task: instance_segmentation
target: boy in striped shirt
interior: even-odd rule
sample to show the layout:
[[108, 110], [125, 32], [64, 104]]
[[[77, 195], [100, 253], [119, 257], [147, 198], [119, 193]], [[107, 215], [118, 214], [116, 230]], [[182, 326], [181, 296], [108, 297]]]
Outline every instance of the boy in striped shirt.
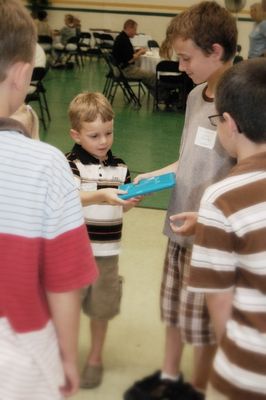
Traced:
[[207, 392], [207, 400], [234, 400], [245, 399], [260, 400], [266, 398], [266, 243], [266, 80], [266, 60], [254, 59], [237, 64], [223, 75], [218, 85], [215, 100], [218, 114], [208, 117], [213, 125], [217, 126], [220, 141], [230, 155], [237, 158], [237, 163], [226, 178], [208, 188], [205, 192], [201, 201], [192, 257], [192, 269], [190, 279], [190, 291], [205, 292], [209, 311], [219, 343]]
[[0, 325], [0, 400], [60, 400], [75, 393], [80, 385], [77, 366], [77, 347], [80, 301], [79, 289], [92, 283], [98, 275], [83, 219], [81, 206], [70, 169], [64, 155], [57, 149], [45, 143], [31, 139], [23, 125], [10, 117], [19, 107], [25, 98], [32, 74], [36, 37], [34, 22], [24, 7], [16, 0], [0, 0], [0, 147]]

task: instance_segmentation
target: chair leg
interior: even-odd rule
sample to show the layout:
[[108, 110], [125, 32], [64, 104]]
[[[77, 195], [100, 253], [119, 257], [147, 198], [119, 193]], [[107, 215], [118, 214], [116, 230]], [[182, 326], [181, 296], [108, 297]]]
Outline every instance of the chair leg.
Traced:
[[42, 123], [45, 130], [46, 130], [47, 126], [46, 125], [44, 113], [44, 108], [41, 100], [40, 93], [39, 95], [38, 101], [41, 117], [40, 115], [40, 120]]
[[134, 101], [133, 102], [136, 106], [140, 108], [141, 106], [141, 104], [138, 98], [135, 94], [131, 87], [126, 80], [125, 82], [124, 80], [124, 86], [127, 93], [130, 99], [130, 101]]
[[42, 92], [44, 104], [44, 107], [46, 111], [48, 118], [49, 121], [51, 121], [51, 118], [49, 110], [48, 103], [46, 97], [45, 92]]

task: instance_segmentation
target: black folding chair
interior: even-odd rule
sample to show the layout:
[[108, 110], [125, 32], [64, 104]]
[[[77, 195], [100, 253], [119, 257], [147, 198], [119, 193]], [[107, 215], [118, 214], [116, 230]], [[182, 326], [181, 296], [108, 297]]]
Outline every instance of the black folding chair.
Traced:
[[65, 46], [64, 52], [66, 57], [65, 62], [66, 66], [68, 64], [73, 57], [79, 68], [81, 64], [83, 67], [83, 61], [82, 54], [80, 50], [79, 43], [79, 36], [74, 36], [70, 38], [69, 38]]
[[115, 96], [117, 92], [117, 88], [120, 87], [123, 93], [125, 99], [127, 103], [130, 103], [139, 108], [142, 106], [139, 99], [134, 92], [130, 84], [131, 83], [136, 83], [136, 81], [129, 82], [124, 75], [122, 70], [116, 62], [112, 54], [108, 50], [104, 50], [102, 54], [106, 62], [108, 67], [108, 71], [106, 77], [106, 81], [104, 87], [103, 92], [110, 102], [112, 104], [114, 100]]
[[111, 34], [105, 33], [100, 33], [99, 36], [99, 46], [101, 50], [105, 49], [111, 51], [112, 51], [113, 46], [114, 42], [113, 36]]
[[38, 38], [38, 42], [45, 52], [47, 54], [51, 55], [52, 51], [52, 47], [53, 41], [52, 37], [47, 35], [39, 35]]
[[149, 49], [155, 48], [159, 48], [160, 47], [157, 41], [155, 40], [148, 40], [147, 44]]
[[38, 67], [34, 67], [29, 90], [25, 100], [26, 104], [31, 103], [29, 102], [37, 101], [39, 106], [40, 113], [39, 118], [43, 125], [45, 130], [47, 126], [46, 121], [46, 116], [49, 122], [51, 121], [51, 117], [46, 97], [46, 90], [44, 86], [43, 81], [48, 71], [48, 68]]
[[80, 56], [83, 63], [83, 57], [90, 56], [91, 44], [91, 33], [82, 31], [79, 35], [79, 41], [78, 43]]
[[92, 34], [94, 39], [94, 45], [93, 49], [94, 51], [94, 55], [97, 56], [98, 59], [102, 56], [101, 51], [101, 33], [97, 32], [93, 32]]
[[185, 109], [187, 96], [190, 91], [193, 87], [193, 83], [191, 79], [184, 73], [179, 71], [179, 64], [177, 61], [173, 61], [163, 60], [157, 64], [156, 71], [156, 81], [154, 101], [153, 110], [159, 110], [159, 104], [165, 104], [167, 105], [175, 103], [179, 108]]

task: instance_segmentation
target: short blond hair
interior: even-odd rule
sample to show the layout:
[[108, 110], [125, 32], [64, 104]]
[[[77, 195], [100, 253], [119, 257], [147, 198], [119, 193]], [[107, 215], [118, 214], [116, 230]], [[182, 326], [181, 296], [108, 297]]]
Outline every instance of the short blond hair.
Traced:
[[39, 120], [37, 115], [30, 105], [22, 104], [15, 113], [11, 115], [11, 118], [15, 119], [23, 124], [29, 136], [33, 139], [39, 140]]
[[31, 63], [33, 59], [34, 55], [37, 37], [35, 25], [30, 15], [24, 6], [17, 0], [0, 0], [0, 55], [1, 53], [0, 62], [0, 82], [5, 80], [8, 68], [15, 63], [21, 61]]
[[112, 121], [114, 117], [114, 113], [111, 105], [107, 99], [104, 95], [98, 92], [85, 92], [76, 96], [70, 103], [68, 111], [68, 115], [70, 120], [71, 128], [80, 131], [83, 122], [93, 122], [100, 116], [102, 122]]

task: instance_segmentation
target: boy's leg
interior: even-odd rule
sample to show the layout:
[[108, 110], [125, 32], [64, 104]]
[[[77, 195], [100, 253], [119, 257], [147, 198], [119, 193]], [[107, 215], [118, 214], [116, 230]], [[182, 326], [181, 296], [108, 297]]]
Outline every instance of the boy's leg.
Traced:
[[188, 343], [194, 346], [194, 361], [192, 383], [194, 387], [201, 391], [205, 391], [207, 384], [212, 364], [213, 359], [216, 349], [216, 341], [214, 331], [210, 319], [206, 303], [204, 294], [189, 292], [187, 288], [189, 281], [190, 271], [191, 249], [188, 249], [186, 254], [187, 258], [184, 267], [180, 300], [180, 327], [182, 339], [183, 342]]
[[102, 357], [103, 349], [107, 331], [108, 325], [108, 320], [93, 319], [93, 317], [90, 322], [91, 340], [91, 346], [88, 357], [87, 362], [87, 364], [96, 366], [98, 365], [102, 365]]
[[166, 325], [166, 330], [165, 347], [164, 360], [162, 370], [162, 374], [167, 374], [178, 379], [180, 372], [180, 364], [182, 355], [183, 347], [180, 330], [179, 323], [180, 291], [182, 279], [180, 272], [183, 269], [182, 264], [184, 261], [184, 250], [178, 245], [175, 242], [169, 241], [166, 252], [163, 275], [161, 287], [161, 302], [160, 300], [161, 318]]
[[205, 392], [206, 388], [208, 382], [213, 360], [217, 347], [216, 345], [207, 345], [203, 346], [194, 346], [194, 364], [192, 378], [191, 382], [194, 387], [199, 390]]
[[81, 379], [81, 387], [86, 388], [92, 388], [97, 386], [101, 383], [103, 372], [102, 356], [109, 320], [118, 314], [120, 310], [121, 290], [121, 279], [118, 274], [118, 256], [111, 256], [109, 257], [96, 257], [96, 261], [99, 269], [99, 277], [96, 282], [92, 286], [88, 288], [82, 302], [83, 311], [89, 316], [91, 320], [90, 324], [91, 336], [91, 345], [90, 349]]
[[165, 336], [165, 348], [163, 365], [162, 370], [165, 373], [171, 376], [178, 376], [180, 373], [180, 365], [183, 348], [183, 344], [181, 340], [180, 329], [175, 326], [167, 326]]
[[[179, 265], [184, 261], [186, 249], [182, 249], [176, 242], [169, 241], [166, 252], [161, 289], [161, 297], [160, 301], [161, 311], [161, 316], [166, 325], [166, 330], [165, 353], [162, 370], [148, 376], [137, 382], [124, 393], [124, 400], [139, 400], [151, 397], [157, 400], [164, 399], [171, 399], [178, 400], [179, 394], [184, 399], [188, 391], [191, 391], [191, 386], [183, 382], [180, 372], [180, 362], [182, 354], [183, 346], [180, 335], [179, 322], [180, 291], [181, 281], [180, 270], [184, 269]], [[190, 399], [190, 397], [185, 398]]]

